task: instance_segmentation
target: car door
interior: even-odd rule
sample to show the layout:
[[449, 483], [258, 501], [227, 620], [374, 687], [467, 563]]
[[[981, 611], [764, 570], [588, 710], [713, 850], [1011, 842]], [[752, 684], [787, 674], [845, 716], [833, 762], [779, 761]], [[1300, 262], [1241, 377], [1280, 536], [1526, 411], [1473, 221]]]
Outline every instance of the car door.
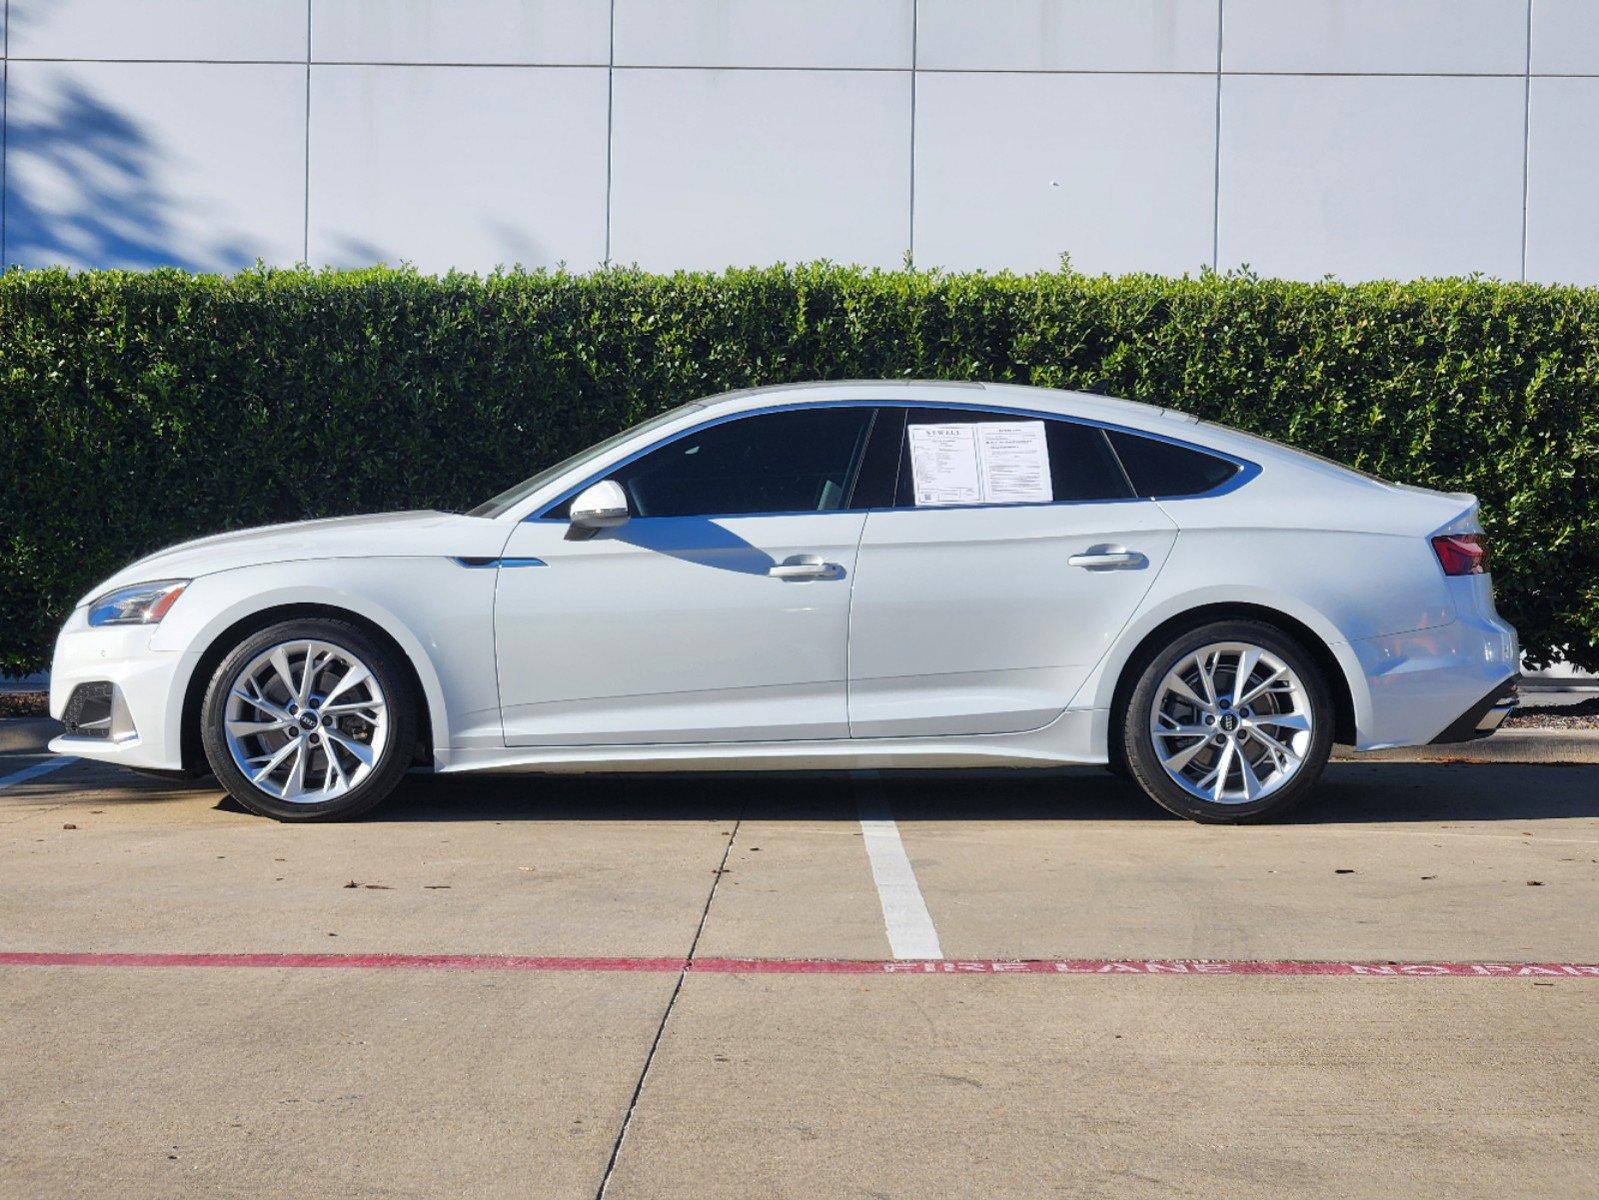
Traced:
[[1056, 719], [1148, 591], [1173, 546], [1177, 528], [1156, 503], [1137, 498], [1102, 430], [1089, 425], [1034, 414], [944, 407], [904, 410], [894, 503], [867, 516], [856, 567], [850, 627], [850, 729], [853, 737], [1005, 733], [1040, 728]]
[[495, 607], [496, 652], [505, 740], [511, 746], [713, 742], [847, 737], [847, 629], [850, 591], [864, 514], [848, 506], [874, 416], [870, 406], [806, 407], [709, 421], [597, 476], [618, 482], [628, 497], [630, 518], [589, 538], [572, 538], [565, 515], [570, 499], [519, 525], [503, 550]]

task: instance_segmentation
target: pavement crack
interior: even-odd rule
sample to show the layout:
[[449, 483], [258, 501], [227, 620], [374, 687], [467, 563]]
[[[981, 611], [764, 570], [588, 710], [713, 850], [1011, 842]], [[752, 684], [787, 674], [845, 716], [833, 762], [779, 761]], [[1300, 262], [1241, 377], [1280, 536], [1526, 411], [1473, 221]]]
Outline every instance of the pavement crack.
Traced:
[[718, 867], [713, 873], [710, 887], [688, 950], [649, 1048], [595, 1196], [597, 1200], [604, 1198], [667, 1024], [691, 967], [719, 885], [727, 870], [726, 865], [744, 816], [747, 801], [742, 804], [729, 832]]

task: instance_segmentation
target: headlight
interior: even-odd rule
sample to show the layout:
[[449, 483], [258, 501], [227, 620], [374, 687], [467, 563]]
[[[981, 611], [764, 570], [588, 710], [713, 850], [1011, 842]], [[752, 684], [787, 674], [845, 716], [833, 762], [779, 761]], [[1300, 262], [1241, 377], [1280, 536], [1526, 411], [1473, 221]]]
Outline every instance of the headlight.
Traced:
[[134, 585], [118, 589], [100, 596], [91, 603], [88, 618], [89, 625], [93, 627], [111, 625], [154, 624], [160, 621], [189, 584], [190, 580], [166, 580]]

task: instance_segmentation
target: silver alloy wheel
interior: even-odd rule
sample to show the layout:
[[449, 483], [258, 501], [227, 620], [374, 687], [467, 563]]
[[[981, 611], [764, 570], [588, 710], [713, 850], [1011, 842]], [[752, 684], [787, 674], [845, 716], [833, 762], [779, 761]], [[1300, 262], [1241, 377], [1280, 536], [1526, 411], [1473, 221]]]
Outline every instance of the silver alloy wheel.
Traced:
[[1150, 716], [1150, 731], [1157, 756], [1169, 777], [1192, 796], [1219, 804], [1250, 804], [1273, 794], [1295, 777], [1311, 747], [1314, 719], [1306, 686], [1281, 658], [1258, 646], [1241, 642], [1218, 642], [1188, 653], [1168, 671], [1158, 687]]
[[309, 805], [345, 795], [368, 775], [382, 755], [391, 728], [385, 695], [370, 668], [348, 649], [323, 640], [294, 640], [271, 647], [254, 657], [232, 682], [224, 711], [225, 741], [235, 767], [257, 788], [280, 800]]

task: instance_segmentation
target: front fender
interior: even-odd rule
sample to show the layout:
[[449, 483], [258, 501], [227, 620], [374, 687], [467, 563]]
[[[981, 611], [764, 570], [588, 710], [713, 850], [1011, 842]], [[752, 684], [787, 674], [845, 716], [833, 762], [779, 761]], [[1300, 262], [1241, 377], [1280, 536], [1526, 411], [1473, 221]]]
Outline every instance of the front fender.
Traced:
[[204, 655], [231, 627], [272, 609], [311, 606], [355, 614], [383, 630], [396, 642], [416, 672], [428, 707], [435, 760], [443, 766], [454, 747], [486, 737], [493, 746], [501, 742], [493, 656], [492, 619], [494, 573], [464, 569], [451, 558], [312, 560], [233, 569], [197, 578], [158, 628], [150, 649], [181, 654], [168, 703], [168, 736], [180, 736], [184, 698]]

